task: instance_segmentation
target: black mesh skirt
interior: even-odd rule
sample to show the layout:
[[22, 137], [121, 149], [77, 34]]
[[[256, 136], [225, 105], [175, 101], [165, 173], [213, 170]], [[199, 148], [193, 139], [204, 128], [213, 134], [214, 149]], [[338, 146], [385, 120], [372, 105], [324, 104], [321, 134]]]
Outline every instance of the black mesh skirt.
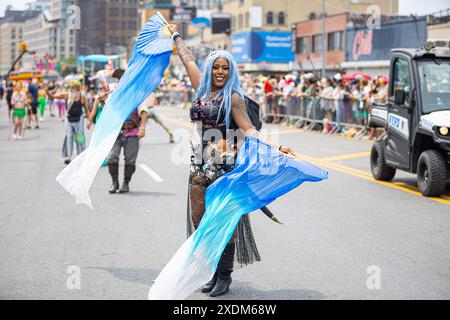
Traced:
[[[250, 218], [248, 214], [242, 216], [236, 230], [234, 238], [235, 240], [235, 246], [236, 250], [235, 255], [235, 259], [237, 263], [237, 267], [241, 267], [261, 260], [251, 227]], [[191, 190], [193, 184], [189, 183], [187, 201], [187, 237], [190, 237], [195, 230], [195, 227], [193, 221], [191, 203]]]

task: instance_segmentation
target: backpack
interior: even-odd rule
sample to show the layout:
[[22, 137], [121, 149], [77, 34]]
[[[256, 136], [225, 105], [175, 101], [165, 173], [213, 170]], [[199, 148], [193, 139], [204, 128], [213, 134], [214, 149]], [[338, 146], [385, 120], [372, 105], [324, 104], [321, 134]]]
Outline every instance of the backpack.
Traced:
[[[253, 126], [254, 126], [257, 131], [260, 131], [262, 127], [262, 123], [260, 119], [260, 107], [258, 103], [246, 96], [244, 96], [245, 103], [246, 105], [247, 113]], [[230, 128], [232, 129], [236, 129], [238, 128], [233, 119], [231, 119]]]
[[246, 96], [244, 96], [247, 109], [247, 112], [251, 121], [253, 125], [257, 131], [260, 131], [262, 127], [262, 123], [260, 119], [260, 106], [258, 103]]

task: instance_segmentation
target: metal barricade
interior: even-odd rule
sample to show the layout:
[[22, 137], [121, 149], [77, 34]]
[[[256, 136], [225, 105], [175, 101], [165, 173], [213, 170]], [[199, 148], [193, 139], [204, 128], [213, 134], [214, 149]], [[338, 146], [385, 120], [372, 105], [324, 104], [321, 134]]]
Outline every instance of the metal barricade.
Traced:
[[[280, 124], [284, 124], [311, 131], [316, 130], [331, 134], [342, 132], [347, 133], [351, 130], [351, 135], [358, 138], [364, 136], [368, 130], [368, 114], [370, 110], [367, 108], [361, 108], [360, 102], [349, 99], [345, 99], [340, 101], [323, 99], [317, 96], [305, 97], [301, 97], [297, 95], [290, 95], [286, 97], [282, 95], [268, 96], [258, 96], [252, 95], [251, 97], [259, 103], [261, 108], [260, 110], [261, 120], [267, 123]], [[178, 89], [168, 89], [158, 90], [159, 101], [160, 105], [170, 105], [182, 108], [189, 108], [195, 94], [195, 90], [189, 90], [187, 94]]]
[[352, 129], [355, 137], [362, 137], [367, 131], [367, 117], [368, 109], [359, 110], [359, 106], [354, 102], [349, 99], [340, 101], [332, 100], [326, 100], [316, 96], [310, 97], [289, 96], [285, 98], [278, 96], [272, 97], [265, 97], [263, 109], [263, 120], [267, 123], [283, 123], [307, 130], [320, 130], [324, 132], [332, 134]]

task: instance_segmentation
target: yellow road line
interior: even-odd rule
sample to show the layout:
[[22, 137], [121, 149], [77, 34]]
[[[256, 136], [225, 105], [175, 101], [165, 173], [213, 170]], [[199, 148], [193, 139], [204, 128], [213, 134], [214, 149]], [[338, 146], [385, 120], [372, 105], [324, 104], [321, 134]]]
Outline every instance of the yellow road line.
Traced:
[[328, 163], [336, 168], [338, 168], [342, 170], [353, 172], [355, 174], [365, 176], [371, 178], [373, 177], [371, 172], [367, 171], [360, 170], [355, 168], [353, 168], [339, 164], [333, 162], [327, 161], [325, 161], [320, 158], [310, 157], [312, 161], [319, 161], [324, 163]]
[[287, 130], [283, 130], [285, 131], [280, 130], [279, 133], [281, 135], [289, 134], [294, 133], [301, 133], [305, 131], [301, 129], [289, 129]]
[[[372, 177], [367, 175], [366, 172], [357, 170], [356, 173], [353, 168], [351, 168], [333, 163], [332, 162], [322, 161], [318, 158], [301, 155], [299, 158], [315, 163], [320, 166], [330, 169], [334, 170], [354, 176], [366, 180], [389, 187], [412, 194], [423, 198], [423, 196], [420, 192], [401, 185], [398, 185], [393, 182], [389, 182], [376, 180]], [[443, 204], [450, 205], [450, 201], [437, 197], [428, 197], [425, 199], [428, 199], [439, 202]]]
[[[364, 171], [334, 163], [329, 160], [331, 158], [335, 158], [337, 157], [319, 158], [304, 155], [300, 155], [298, 158], [314, 163], [325, 168], [334, 170], [360, 178], [366, 180], [415, 195], [423, 198], [423, 195], [415, 188], [409, 185], [399, 182], [390, 182], [375, 180], [370, 172]], [[180, 120], [169, 117], [163, 116], [163, 118], [169, 122], [171, 122], [187, 128], [191, 128], [193, 123], [186, 121]], [[440, 198], [436, 197], [429, 197], [425, 198], [428, 199], [439, 202], [443, 204], [450, 205], [450, 197], [445, 195]], [[347, 156], [363, 157], [371, 154], [366, 152], [366, 153], [347, 155], [340, 156], [342, 157]]]
[[370, 152], [364, 152], [360, 153], [357, 153], [347, 154], [336, 156], [327, 157], [323, 158], [320, 158], [320, 160], [325, 161], [334, 161], [339, 160], [352, 159], [364, 157], [368, 157], [370, 156]]
[[[418, 187], [414, 185], [411, 185], [407, 183], [403, 182], [393, 182], [394, 184], [403, 186], [407, 188], [409, 188], [413, 190], [417, 190], [418, 192]], [[443, 194], [445, 195], [441, 195], [441, 199], [442, 198], [449, 200], [450, 200], [450, 196]]]

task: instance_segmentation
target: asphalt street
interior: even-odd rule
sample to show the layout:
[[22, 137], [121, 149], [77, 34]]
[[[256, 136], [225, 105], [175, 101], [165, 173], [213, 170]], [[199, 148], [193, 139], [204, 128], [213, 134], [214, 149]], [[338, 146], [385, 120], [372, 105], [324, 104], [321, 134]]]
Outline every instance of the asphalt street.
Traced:
[[[28, 130], [24, 140], [8, 140], [7, 110], [3, 103], [0, 113], [0, 299], [147, 299], [147, 292], [155, 278], [186, 238], [186, 208], [188, 165], [175, 160], [187, 142], [185, 137], [190, 127], [187, 110], [170, 107], [156, 107], [157, 111], [175, 132], [177, 143], [172, 145], [163, 129], [150, 120], [147, 127], [147, 136], [142, 140], [136, 173], [132, 180], [130, 194], [109, 194], [110, 179], [106, 168], [100, 168], [90, 192], [95, 210], [75, 205], [75, 200], [58, 185], [54, 178], [65, 166], [60, 155], [64, 134], [64, 124], [59, 120], [46, 116], [39, 130]], [[306, 183], [273, 203], [270, 208], [285, 225], [277, 225], [258, 212], [250, 213], [255, 236], [263, 261], [235, 271], [230, 293], [222, 299], [450, 299], [450, 190], [440, 198], [425, 198], [418, 194], [416, 176], [399, 172], [391, 183], [379, 183], [372, 179], [369, 164], [370, 141], [360, 141], [278, 126], [264, 126], [279, 133], [279, 143], [291, 146], [301, 157], [329, 171], [329, 180], [319, 183]], [[197, 291], [188, 299], [213, 299]]]

